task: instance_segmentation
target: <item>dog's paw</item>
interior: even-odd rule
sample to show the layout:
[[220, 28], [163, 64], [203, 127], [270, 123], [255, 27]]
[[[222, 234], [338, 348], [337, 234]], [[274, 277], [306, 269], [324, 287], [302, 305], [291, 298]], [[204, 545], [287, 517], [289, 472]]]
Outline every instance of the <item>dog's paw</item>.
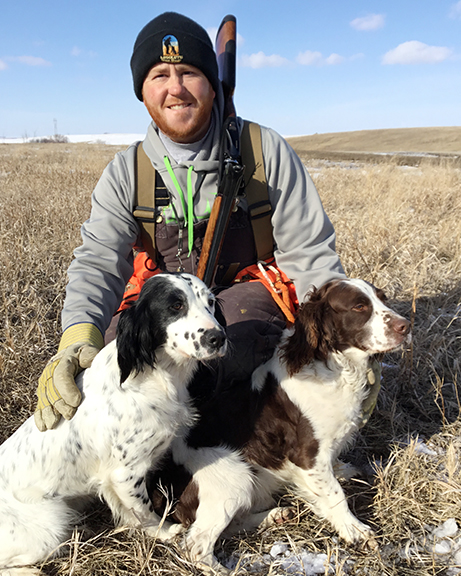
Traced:
[[379, 547], [377, 540], [376, 540], [373, 532], [372, 531], [370, 537], [365, 540], [362, 544], [362, 545], [366, 550], [373, 551], [377, 551]]
[[376, 540], [374, 531], [367, 525], [356, 519], [352, 522], [345, 525], [340, 531], [340, 536], [349, 543], [354, 544], [359, 544], [363, 547], [371, 551], [378, 549], [378, 544]]
[[213, 539], [210, 539], [210, 534], [206, 532], [194, 530], [194, 524], [181, 540], [180, 547], [187, 558], [205, 574], [214, 575], [212, 574], [223, 575], [227, 575], [232, 572], [222, 565], [216, 558], [213, 553], [214, 545]]
[[195, 565], [198, 568], [207, 576], [228, 576], [233, 572], [221, 564], [215, 559], [211, 565], [202, 561], [196, 562]]
[[257, 530], [264, 530], [270, 527], [287, 523], [294, 520], [297, 516], [297, 511], [295, 507], [276, 507], [269, 511], [267, 515], [259, 525]]
[[154, 525], [145, 527], [144, 529], [151, 537], [156, 538], [164, 542], [170, 542], [174, 541], [177, 537], [185, 531], [185, 529], [182, 524], [178, 524], [174, 523], [165, 522], [161, 525]]

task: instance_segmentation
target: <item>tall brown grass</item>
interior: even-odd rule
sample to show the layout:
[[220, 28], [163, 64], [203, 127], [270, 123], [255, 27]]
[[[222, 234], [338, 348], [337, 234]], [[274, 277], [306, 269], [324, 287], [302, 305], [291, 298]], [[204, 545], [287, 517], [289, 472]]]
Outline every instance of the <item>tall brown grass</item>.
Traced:
[[[461, 470], [458, 457], [461, 439], [459, 390], [461, 338], [461, 172], [449, 163], [405, 168], [395, 162], [352, 164], [309, 160], [309, 168], [337, 233], [337, 248], [348, 275], [369, 280], [386, 291], [394, 307], [413, 321], [413, 348], [404, 355], [386, 356], [383, 367], [383, 388], [375, 411], [346, 458], [364, 469], [364, 477], [345, 486], [352, 506], [360, 518], [374, 524], [381, 544], [379, 552], [367, 553], [345, 545], [318, 519], [311, 516], [302, 501], [297, 501], [300, 522], [222, 542], [220, 554], [239, 554], [244, 558], [262, 557], [276, 540], [290, 542], [292, 546], [326, 553], [335, 563], [335, 574], [407, 574], [426, 576], [443, 573], [450, 561], [446, 555], [435, 554], [430, 545], [433, 527], [451, 518], [461, 519]], [[0, 440], [4, 440], [34, 409], [36, 382], [45, 364], [56, 349], [60, 333], [60, 315], [66, 283], [66, 273], [74, 248], [80, 243], [79, 226], [89, 216], [91, 192], [104, 167], [117, 150], [104, 145], [26, 144], [0, 146]], [[46, 562], [42, 570], [49, 575], [199, 574], [174, 548], [161, 545], [136, 532], [114, 530], [104, 505], [98, 505], [77, 530], [60, 558]], [[427, 454], [418, 450], [417, 438], [425, 440], [432, 449]], [[264, 559], [259, 574], [278, 573]]]

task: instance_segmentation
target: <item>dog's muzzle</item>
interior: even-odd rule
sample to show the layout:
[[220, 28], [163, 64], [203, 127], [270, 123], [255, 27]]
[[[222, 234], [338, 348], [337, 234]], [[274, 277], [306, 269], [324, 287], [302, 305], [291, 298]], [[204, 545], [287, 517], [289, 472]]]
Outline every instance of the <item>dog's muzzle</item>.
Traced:
[[205, 331], [200, 338], [200, 344], [208, 351], [217, 353], [223, 350], [226, 344], [227, 339], [224, 331], [216, 328]]

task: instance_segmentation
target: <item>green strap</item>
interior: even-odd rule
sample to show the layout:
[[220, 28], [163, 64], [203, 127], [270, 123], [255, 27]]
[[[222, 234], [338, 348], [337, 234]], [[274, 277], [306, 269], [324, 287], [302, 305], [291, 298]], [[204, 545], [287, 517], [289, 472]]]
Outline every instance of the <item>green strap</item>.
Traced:
[[[273, 255], [273, 234], [271, 222], [271, 207], [269, 199], [263, 159], [260, 128], [258, 124], [245, 121], [241, 138], [241, 145], [243, 161], [245, 168], [245, 184], [249, 213], [257, 249], [258, 259], [265, 260]], [[134, 216], [139, 219], [143, 233], [143, 244], [155, 261], [155, 181], [153, 177], [155, 170], [140, 144], [137, 152], [139, 165], [137, 181], [138, 209], [134, 211]], [[183, 193], [171, 167], [167, 156], [164, 164], [178, 192], [182, 204], [185, 224], [188, 228], [188, 247], [190, 255], [193, 243], [193, 199], [191, 174], [193, 170], [192, 166], [188, 168], [187, 182], [188, 202], [186, 207]]]
[[193, 222], [194, 218], [193, 211], [193, 198], [192, 177], [193, 167], [192, 165], [188, 167], [187, 179], [187, 183], [188, 205], [188, 249], [189, 251], [188, 256], [190, 256], [192, 250], [193, 244]]
[[193, 195], [192, 178], [193, 166], [188, 167], [187, 180], [187, 208], [183, 192], [174, 173], [168, 156], [164, 156], [164, 163], [167, 170], [179, 195], [183, 211], [184, 219], [184, 227], [188, 227], [188, 249], [189, 251], [188, 256], [190, 256], [192, 250], [193, 244]]

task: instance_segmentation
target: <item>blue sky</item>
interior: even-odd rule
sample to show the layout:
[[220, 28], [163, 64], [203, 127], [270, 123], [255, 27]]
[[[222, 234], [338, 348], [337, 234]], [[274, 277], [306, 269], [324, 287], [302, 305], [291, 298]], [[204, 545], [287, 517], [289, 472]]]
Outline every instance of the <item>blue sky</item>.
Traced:
[[[461, 125], [461, 0], [322, 0], [234, 0], [175, 0], [174, 10], [193, 18], [209, 30], [216, 29], [225, 14], [235, 14], [239, 34], [236, 102], [237, 114], [274, 128], [283, 135], [295, 135], [380, 128]], [[52, 134], [144, 133], [149, 121], [148, 114], [133, 92], [129, 62], [136, 35], [149, 20], [171, 7], [160, 2], [107, 0], [0, 0], [0, 137], [42, 136]]]

